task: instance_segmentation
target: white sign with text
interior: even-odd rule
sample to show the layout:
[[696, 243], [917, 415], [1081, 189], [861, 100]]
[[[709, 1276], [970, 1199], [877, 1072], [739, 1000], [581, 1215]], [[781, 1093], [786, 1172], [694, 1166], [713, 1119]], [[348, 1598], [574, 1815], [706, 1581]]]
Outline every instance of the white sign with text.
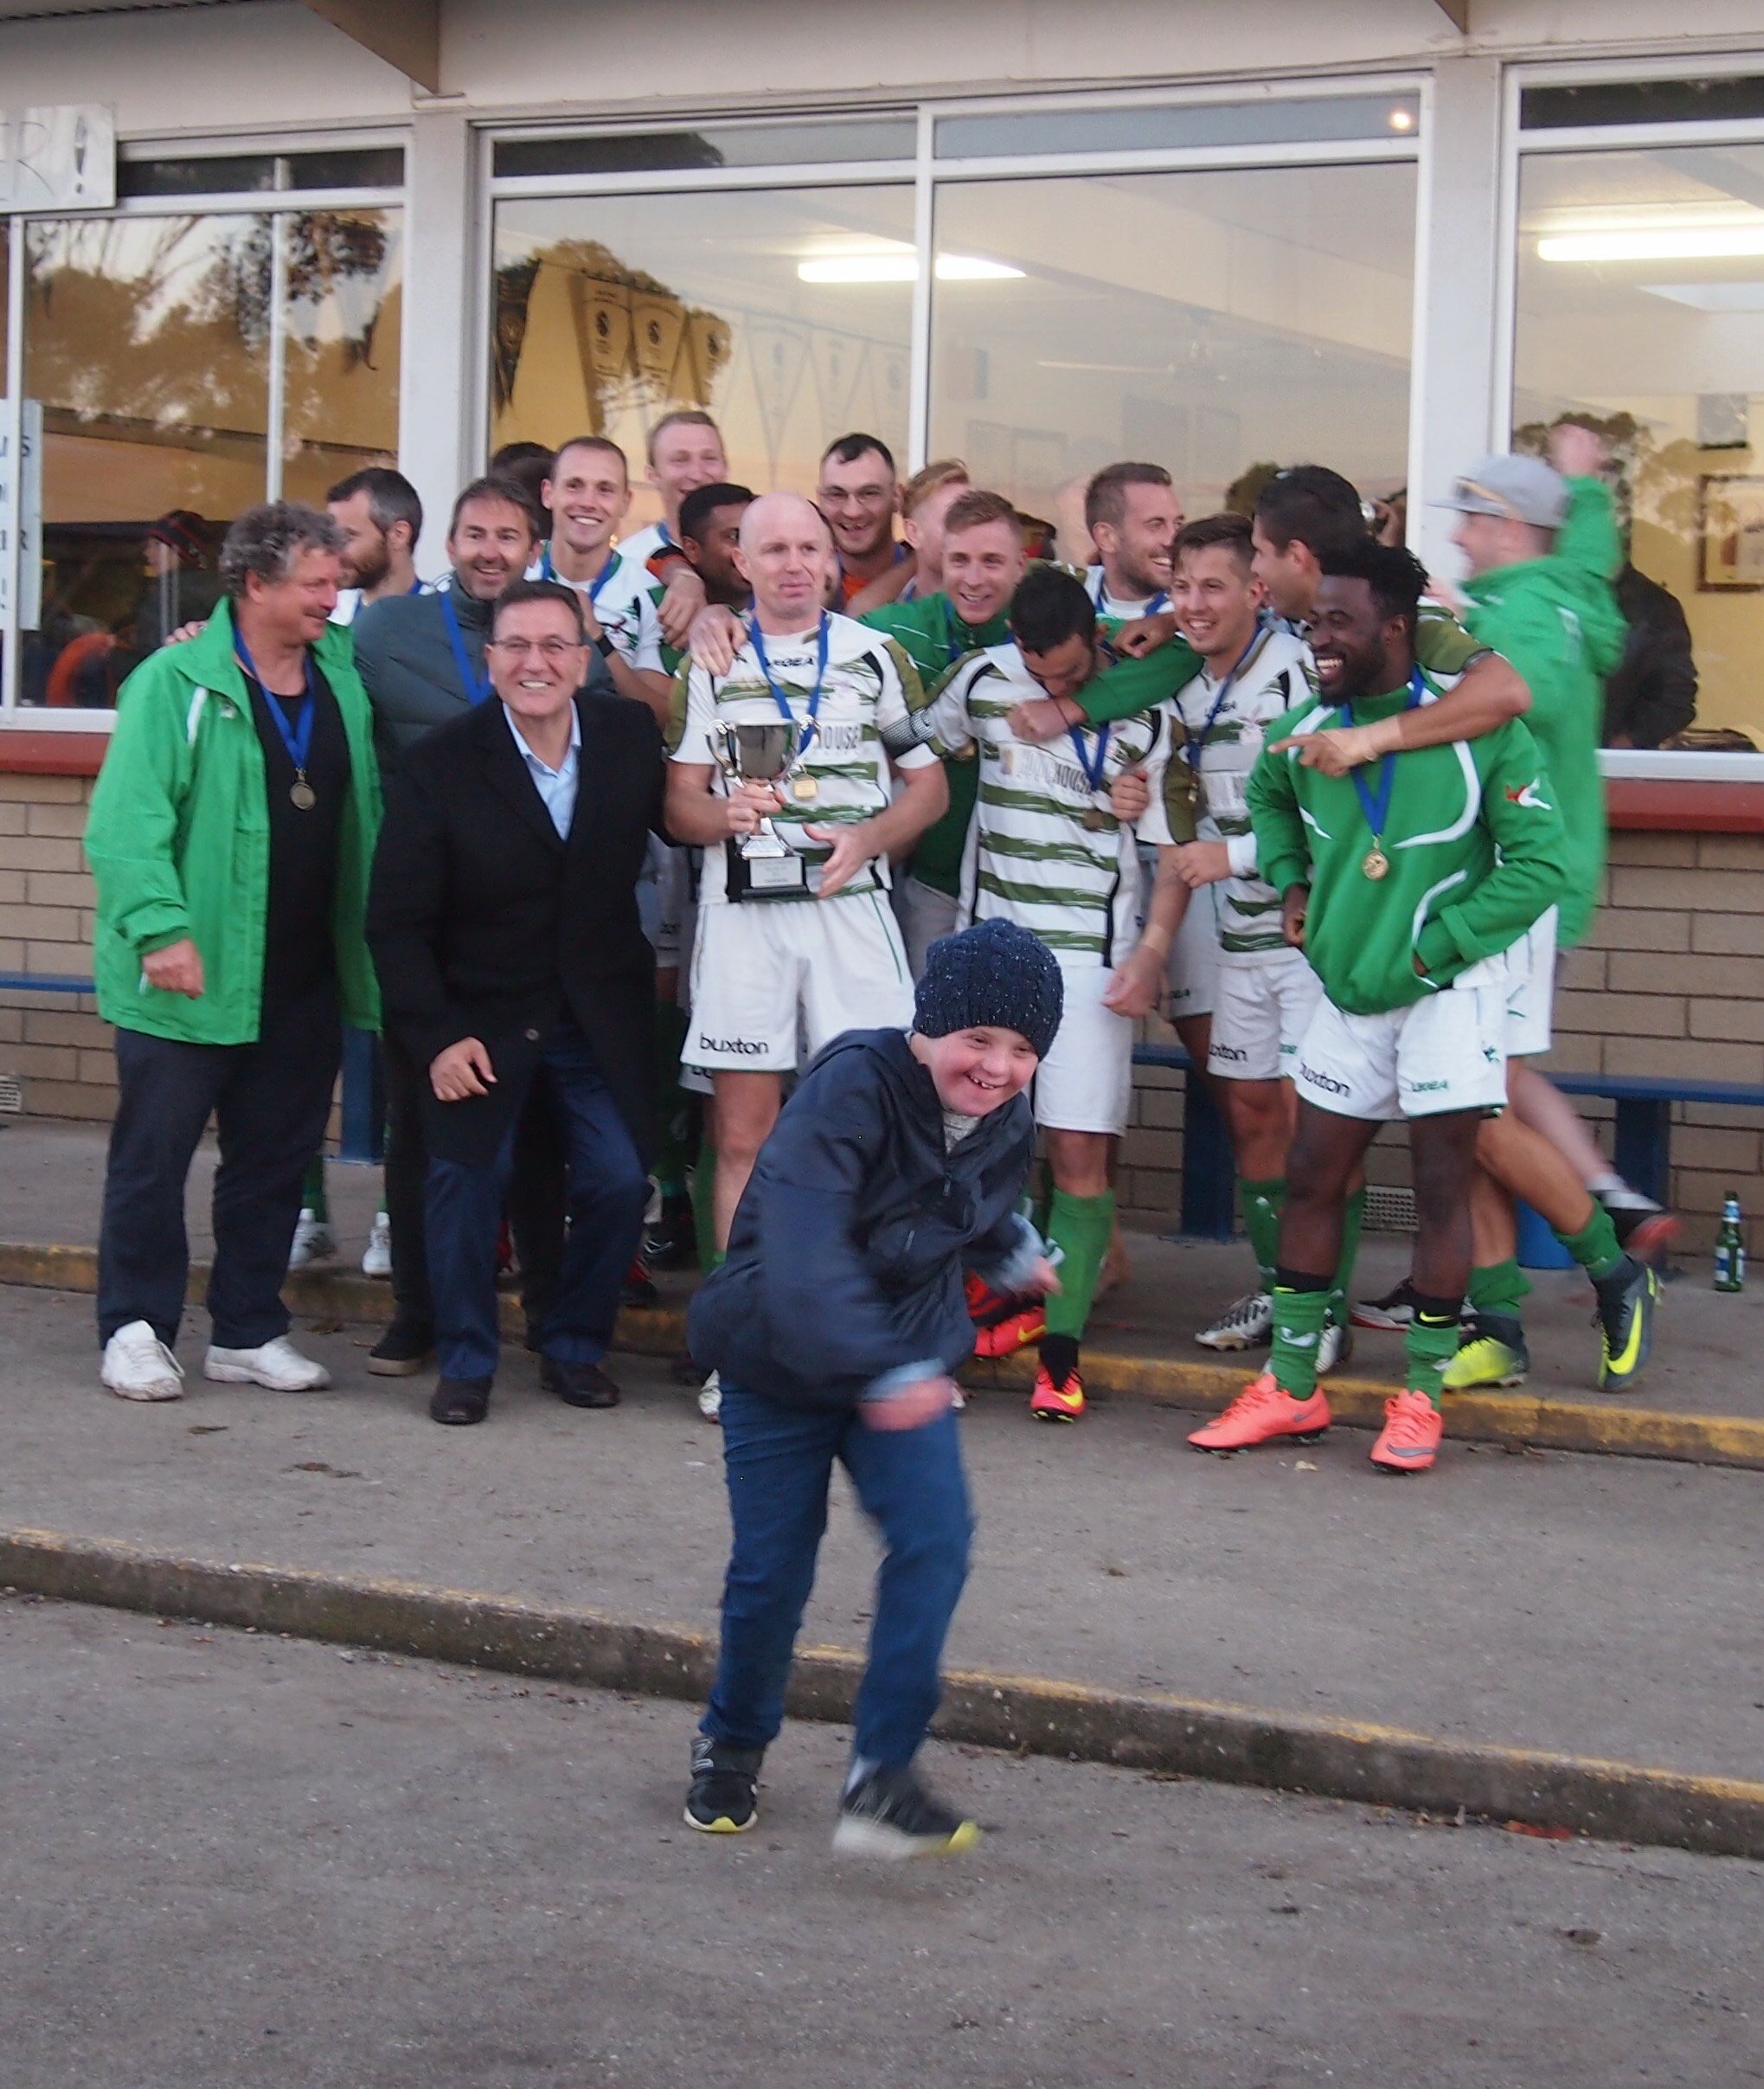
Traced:
[[116, 149], [113, 111], [103, 105], [59, 105], [0, 109], [0, 213], [35, 213], [56, 210], [109, 209], [114, 207]]
[[22, 415], [22, 460], [13, 456], [12, 422], [8, 402], [0, 397], [0, 627], [10, 623], [9, 605], [14, 570], [14, 534], [16, 530], [19, 595], [18, 629], [35, 630], [41, 617], [42, 535], [43, 407], [40, 401], [26, 400]]

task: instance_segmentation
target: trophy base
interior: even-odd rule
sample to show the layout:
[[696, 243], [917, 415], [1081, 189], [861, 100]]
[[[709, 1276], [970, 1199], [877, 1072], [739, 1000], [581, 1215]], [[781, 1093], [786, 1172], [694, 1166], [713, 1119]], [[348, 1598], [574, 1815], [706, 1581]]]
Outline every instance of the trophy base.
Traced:
[[731, 903], [800, 900], [814, 897], [818, 890], [825, 858], [813, 859], [784, 844], [751, 852], [733, 839], [726, 845], [726, 898]]

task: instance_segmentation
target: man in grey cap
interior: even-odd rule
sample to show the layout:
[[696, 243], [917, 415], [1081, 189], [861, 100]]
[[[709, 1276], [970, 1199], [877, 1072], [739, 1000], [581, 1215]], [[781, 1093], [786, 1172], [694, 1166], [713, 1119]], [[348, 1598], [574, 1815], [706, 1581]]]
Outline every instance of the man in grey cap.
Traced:
[[1486, 1122], [1479, 1136], [1471, 1324], [1444, 1380], [1447, 1390], [1521, 1381], [1529, 1366], [1517, 1310], [1527, 1287], [1515, 1260], [1513, 1195], [1521, 1193], [1540, 1211], [1594, 1283], [1604, 1339], [1599, 1383], [1607, 1391], [1625, 1390], [1644, 1357], [1656, 1280], [1623, 1246], [1642, 1253], [1663, 1215], [1612, 1174], [1569, 1103], [1524, 1058], [1548, 1051], [1556, 950], [1580, 943], [1590, 928], [1604, 865], [1607, 819], [1597, 755], [1604, 679], [1623, 653], [1624, 627], [1610, 582], [1621, 558], [1610, 497], [1599, 475], [1602, 457], [1597, 438], [1583, 428], [1560, 427], [1551, 438], [1556, 466], [1529, 455], [1487, 456], [1459, 477], [1445, 505], [1459, 517], [1453, 538], [1468, 562], [1463, 620], [1472, 635], [1498, 648], [1523, 676], [1533, 697], [1528, 722], [1542, 752], [1564, 830], [1565, 895], [1511, 953], [1506, 1045], [1511, 1110]]

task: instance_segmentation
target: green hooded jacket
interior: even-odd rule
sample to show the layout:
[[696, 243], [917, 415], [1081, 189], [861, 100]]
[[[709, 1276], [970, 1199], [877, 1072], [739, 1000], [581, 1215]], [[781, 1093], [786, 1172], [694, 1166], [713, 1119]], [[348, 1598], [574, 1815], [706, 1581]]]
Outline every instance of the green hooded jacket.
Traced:
[[1598, 761], [1605, 681], [1623, 659], [1627, 631], [1610, 582], [1621, 559], [1610, 496], [1599, 480], [1569, 480], [1572, 503], [1556, 550], [1548, 556], [1491, 570], [1463, 584], [1468, 604], [1462, 621], [1473, 636], [1503, 655], [1525, 680], [1532, 697], [1525, 723], [1543, 756], [1564, 824], [1566, 884], [1560, 903], [1558, 944], [1568, 948], [1584, 940], [1598, 903], [1607, 850], [1607, 802]]
[[[119, 693], [117, 724], [90, 805], [84, 848], [99, 890], [93, 963], [100, 1015], [118, 1026], [182, 1041], [221, 1045], [254, 1043], [259, 1034], [268, 890], [269, 826], [263, 756], [243, 672], [234, 654], [231, 605], [223, 601], [196, 639], [160, 648], [130, 675]], [[379, 998], [363, 931], [367, 888], [382, 807], [370, 713], [347, 629], [331, 625], [312, 649], [338, 705], [349, 746], [352, 786], [342, 831], [336, 894], [337, 974], [344, 1020], [362, 1029], [379, 1030]], [[196, 1000], [152, 988], [142, 974], [142, 957], [189, 936], [203, 961], [206, 991]]]
[[[1262, 753], [1250, 775], [1247, 797], [1258, 844], [1260, 876], [1278, 892], [1308, 885], [1305, 953], [1332, 1003], [1351, 1014], [1368, 1015], [1401, 1008], [1448, 987], [1470, 967], [1507, 950], [1563, 893], [1563, 829], [1536, 744], [1517, 718], [1474, 740], [1402, 752], [1340, 780], [1301, 765], [1295, 752]], [[1267, 730], [1267, 744], [1342, 723], [1337, 706], [1313, 697]], [[1361, 793], [1376, 797], [1381, 776], [1389, 779], [1390, 800], [1378, 839], [1388, 865], [1381, 879], [1368, 878], [1363, 865], [1375, 844]], [[1352, 702], [1350, 723], [1368, 724], [1402, 709], [1408, 688]], [[1424, 673], [1428, 701], [1444, 692]]]

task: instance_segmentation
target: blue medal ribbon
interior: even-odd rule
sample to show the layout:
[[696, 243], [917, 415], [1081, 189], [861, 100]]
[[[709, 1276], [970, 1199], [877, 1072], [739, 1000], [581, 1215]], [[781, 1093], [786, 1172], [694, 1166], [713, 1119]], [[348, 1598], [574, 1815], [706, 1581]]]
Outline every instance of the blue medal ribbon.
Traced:
[[[1167, 608], [1169, 602], [1168, 589], [1160, 588], [1135, 615], [1135, 620], [1157, 614]], [[1108, 614], [1102, 606], [1108, 593], [1106, 573], [1100, 566], [1097, 569], [1097, 591], [1094, 601], [1100, 614]]]
[[[818, 713], [823, 693], [830, 650], [831, 619], [826, 611], [822, 611], [818, 629], [816, 680], [808, 701], [806, 722], [792, 759], [799, 759], [813, 743], [818, 730]], [[761, 672], [785, 721], [793, 725], [797, 723], [786, 696], [773, 676], [757, 617], [751, 617], [748, 625], [749, 638]]]
[[[1389, 813], [1394, 788], [1395, 755], [1393, 751], [1381, 757], [1376, 786], [1368, 787], [1362, 767], [1356, 767], [1350, 773], [1364, 817], [1372, 833], [1375, 850], [1380, 845]], [[1404, 707], [1405, 711], [1420, 706], [1427, 691], [1419, 667], [1412, 668]], [[1337, 727], [1345, 730], [1353, 724], [1351, 701], [1338, 707]]]
[[[599, 576], [589, 586], [587, 593], [590, 607], [597, 607], [600, 595], [622, 562], [621, 555], [615, 551], [610, 555]], [[543, 581], [572, 586], [575, 584], [560, 579], [554, 566], [550, 543], [548, 540], [542, 548], [540, 576]]]
[[440, 600], [449, 640], [464, 692], [474, 708], [486, 700], [491, 692], [492, 684], [487, 670], [474, 671], [452, 600], [450, 587], [442, 591]]
[[310, 652], [303, 654], [305, 685], [305, 704], [298, 727], [291, 725], [281, 697], [269, 689], [256, 667], [243, 636], [234, 631], [234, 650], [243, 669], [262, 691], [269, 713], [295, 769], [298, 786], [304, 787], [314, 731], [317, 707], [317, 676]]
[[1093, 795], [1101, 790], [1107, 754], [1112, 736], [1112, 723], [1106, 723], [1096, 729], [1097, 739], [1094, 760], [1086, 753], [1082, 729], [1068, 727], [1068, 731], [1077, 761]]
[[1197, 777], [1200, 773], [1200, 762], [1211, 734], [1240, 673], [1260, 642], [1264, 633], [1259, 624], [1248, 645], [1220, 685], [1198, 736], [1190, 736], [1185, 719], [1178, 710], [1177, 717], [1183, 729], [1184, 761]]

